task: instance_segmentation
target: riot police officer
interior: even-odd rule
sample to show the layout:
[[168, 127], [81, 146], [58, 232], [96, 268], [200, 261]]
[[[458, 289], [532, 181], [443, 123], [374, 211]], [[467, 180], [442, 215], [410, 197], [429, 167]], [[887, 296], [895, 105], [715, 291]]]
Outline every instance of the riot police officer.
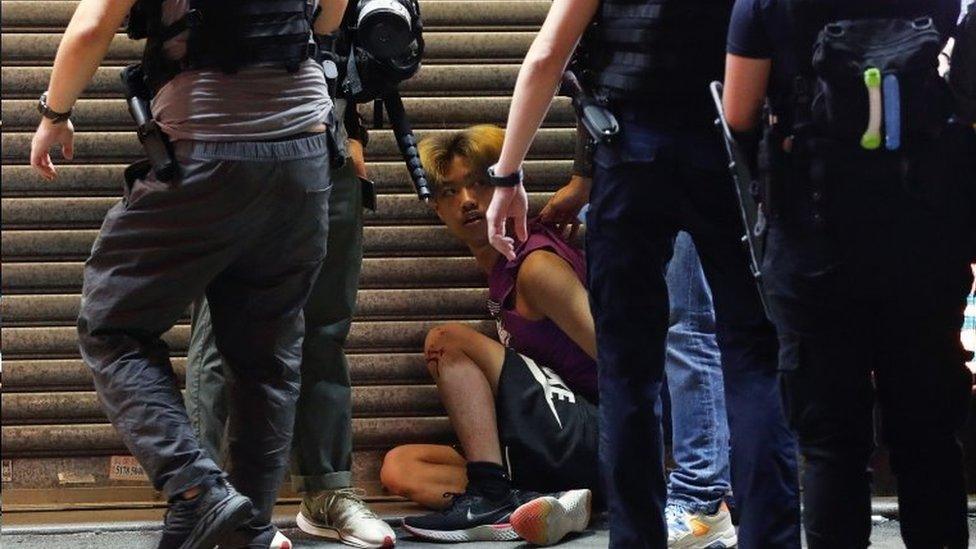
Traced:
[[491, 242], [510, 257], [518, 244], [504, 233], [507, 218], [515, 217], [516, 236], [524, 239], [526, 202], [520, 166], [574, 48], [595, 15], [594, 33], [586, 39], [591, 86], [618, 118], [621, 130], [613, 142], [597, 144], [594, 157], [595, 171], [587, 222], [588, 287], [596, 325], [601, 413], [601, 469], [607, 483], [611, 547], [665, 547], [667, 536], [664, 511], [666, 501], [660, 397], [669, 314], [665, 269], [678, 230], [691, 234], [714, 297], [718, 342], [721, 349], [732, 447], [731, 480], [741, 519], [739, 545], [743, 547], [800, 547], [795, 442], [782, 411], [776, 363], [777, 343], [772, 325], [767, 321], [738, 236], [741, 231], [733, 190], [721, 147], [714, 133], [707, 84], [722, 74], [724, 41], [732, 5], [727, 0], [585, 1], [556, 0], [526, 59], [517, 82], [501, 157], [488, 173], [496, 189], [487, 215]]
[[[329, 0], [316, 18], [315, 3], [304, 0], [187, 1], [81, 0], [60, 45], [49, 87], [37, 106], [43, 117], [32, 144], [31, 163], [46, 180], [58, 176], [48, 153], [52, 145], [60, 144], [66, 158], [73, 156], [70, 110], [97, 68], [131, 7], [130, 34], [148, 36], [141, 82], [152, 91], [152, 112], [171, 143], [154, 149], [153, 164], [138, 163], [128, 170], [123, 199], [108, 212], [85, 268], [81, 309], [78, 325], [82, 356], [94, 374], [94, 384], [105, 412], [153, 482], [170, 500], [160, 548], [269, 547], [270, 516], [289, 454], [298, 389], [302, 339], [302, 308], [325, 253], [330, 162], [327, 127], [332, 105], [322, 67], [311, 58], [311, 32], [328, 33], [338, 24], [346, 0]], [[230, 391], [230, 477], [243, 496], [226, 480], [226, 474], [204, 453], [191, 427], [162, 335], [174, 325], [196, 296], [206, 292], [210, 303], [217, 344], [235, 375]]]
[[972, 380], [959, 339], [965, 297], [972, 283], [965, 227], [973, 222], [966, 204], [976, 182], [976, 138], [970, 129], [953, 123], [936, 59], [959, 13], [959, 0], [911, 0], [887, 3], [794, 0], [737, 0], [730, 27], [724, 101], [728, 123], [744, 142], [755, 141], [764, 95], [771, 107], [762, 142], [764, 205], [770, 214], [763, 273], [769, 306], [779, 334], [789, 412], [804, 456], [804, 524], [810, 548], [867, 547], [871, 529], [868, 461], [874, 449], [873, 405], [876, 398], [881, 408], [881, 438], [887, 444], [898, 485], [902, 537], [909, 548], [967, 547], [966, 499], [960, 446], [954, 433], [965, 421]]

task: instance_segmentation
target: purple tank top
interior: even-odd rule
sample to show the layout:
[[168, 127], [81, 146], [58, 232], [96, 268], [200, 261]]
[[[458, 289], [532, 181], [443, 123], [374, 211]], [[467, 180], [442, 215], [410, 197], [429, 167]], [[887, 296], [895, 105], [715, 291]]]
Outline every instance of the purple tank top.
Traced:
[[571, 389], [581, 394], [593, 403], [597, 400], [597, 367], [595, 362], [566, 334], [551, 320], [532, 321], [520, 316], [514, 309], [514, 301], [511, 297], [516, 285], [516, 277], [521, 264], [530, 253], [539, 250], [546, 250], [556, 254], [569, 263], [584, 286], [586, 279], [585, 260], [581, 251], [568, 244], [557, 234], [537, 221], [529, 224], [529, 238], [516, 251], [516, 260], [509, 261], [501, 257], [489, 276], [489, 288], [488, 309], [497, 322], [500, 341], [506, 346], [555, 371]]

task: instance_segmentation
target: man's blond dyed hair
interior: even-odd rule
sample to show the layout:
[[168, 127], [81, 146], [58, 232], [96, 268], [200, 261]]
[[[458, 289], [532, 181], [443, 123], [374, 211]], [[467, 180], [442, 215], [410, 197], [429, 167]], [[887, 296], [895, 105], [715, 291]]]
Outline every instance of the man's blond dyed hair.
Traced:
[[432, 191], [436, 196], [453, 159], [458, 156], [468, 162], [473, 173], [482, 173], [499, 159], [504, 139], [504, 130], [497, 126], [489, 124], [470, 126], [465, 129], [427, 137], [420, 141], [418, 149], [422, 164], [426, 170]]

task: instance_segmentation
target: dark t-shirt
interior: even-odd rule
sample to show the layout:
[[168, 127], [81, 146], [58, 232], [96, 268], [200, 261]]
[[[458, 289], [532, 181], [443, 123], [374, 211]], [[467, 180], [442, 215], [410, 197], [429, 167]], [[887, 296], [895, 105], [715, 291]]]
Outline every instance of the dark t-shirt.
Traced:
[[[769, 95], [774, 105], [790, 90], [791, 83], [798, 70], [793, 41], [799, 34], [789, 13], [790, 0], [736, 0], [732, 14], [727, 43], [727, 52], [738, 56], [761, 59], [772, 59], [772, 71], [769, 88]], [[960, 5], [960, 0], [818, 0], [818, 11], [832, 15], [824, 24], [832, 20], [872, 17], [901, 17], [910, 18], [930, 16], [946, 39], [958, 20]], [[812, 59], [812, 43], [811, 50], [800, 59], [803, 63]]]

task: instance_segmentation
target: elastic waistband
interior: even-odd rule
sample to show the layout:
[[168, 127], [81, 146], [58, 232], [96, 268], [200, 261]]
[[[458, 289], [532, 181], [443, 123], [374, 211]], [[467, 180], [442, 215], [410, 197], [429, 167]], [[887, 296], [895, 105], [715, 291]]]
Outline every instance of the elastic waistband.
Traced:
[[266, 160], [292, 160], [320, 156], [329, 152], [327, 131], [313, 134], [301, 133], [291, 139], [276, 141], [215, 142], [207, 141], [180, 140], [173, 143], [174, 151], [177, 155], [204, 160], [232, 160], [243, 161]]

